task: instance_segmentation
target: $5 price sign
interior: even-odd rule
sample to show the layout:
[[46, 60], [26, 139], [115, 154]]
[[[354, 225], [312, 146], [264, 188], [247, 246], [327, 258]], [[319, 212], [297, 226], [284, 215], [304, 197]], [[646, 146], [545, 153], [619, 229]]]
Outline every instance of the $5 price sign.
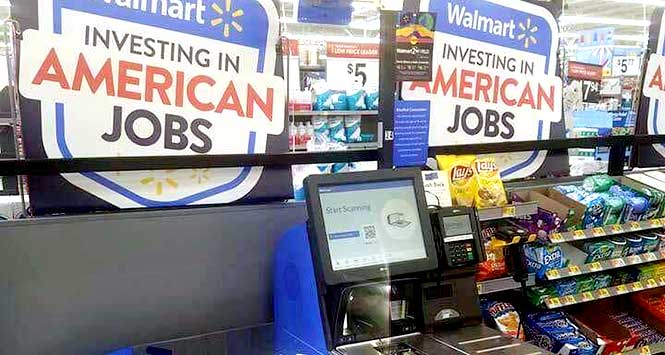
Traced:
[[349, 43], [327, 42], [327, 56], [326, 67], [327, 81], [330, 88], [336, 90], [344, 90], [350, 88], [352, 83], [356, 83], [366, 88], [378, 88], [379, 76], [379, 57], [378, 52], [379, 48], [379, 44]]

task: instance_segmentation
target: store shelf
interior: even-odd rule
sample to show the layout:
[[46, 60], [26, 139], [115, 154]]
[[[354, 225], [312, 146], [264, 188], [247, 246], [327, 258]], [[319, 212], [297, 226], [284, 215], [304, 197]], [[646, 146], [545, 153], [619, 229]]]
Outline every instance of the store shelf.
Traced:
[[549, 281], [569, 277], [592, 273], [614, 269], [634, 265], [657, 261], [665, 260], [665, 250], [659, 250], [661, 251], [647, 253], [636, 255], [613, 259], [595, 262], [582, 265], [574, 265], [564, 268], [548, 270], [545, 274], [545, 279]]
[[317, 72], [326, 70], [326, 66], [324, 65], [301, 65], [300, 68], [301, 71], [315, 71]]
[[547, 298], [544, 303], [547, 309], [553, 309], [562, 307], [601, 299], [616, 296], [640, 291], [648, 289], [652, 289], [665, 286], [665, 276], [662, 276], [656, 279], [649, 279], [628, 284], [614, 286], [593, 291], [585, 292], [567, 296]]
[[365, 116], [378, 115], [378, 110], [367, 110], [363, 111], [294, 111], [289, 113], [289, 115], [296, 116], [349, 116], [358, 115]]
[[[348, 150], [373, 150], [378, 149], [378, 143], [376, 142], [360, 142], [356, 143], [349, 143], [345, 144]], [[302, 144], [303, 145], [298, 145], [294, 147], [289, 147], [290, 151], [294, 151], [301, 152], [307, 151], [306, 145]]]
[[534, 201], [535, 202], [518, 203], [497, 207], [491, 207], [478, 209], [478, 217], [480, 221], [487, 221], [506, 218], [521, 217], [532, 215], [537, 213], [538, 202]]
[[[477, 282], [478, 294], [481, 295], [505, 291], [510, 290], [518, 289], [522, 286], [511, 277], [505, 277], [503, 278], [495, 279]], [[528, 287], [535, 286], [535, 274], [529, 274], [526, 285]]]
[[635, 222], [634, 221], [623, 224], [615, 225], [610, 225], [602, 227], [597, 227], [592, 229], [580, 230], [562, 233], [554, 233], [549, 236], [549, 242], [555, 244], [595, 238], [648, 230], [662, 228], [665, 223], [665, 218], [655, 219], [645, 221]]
[[645, 346], [628, 351], [617, 354], [618, 355], [654, 355], [656, 354], [665, 353], [665, 343], [656, 343], [649, 345]]

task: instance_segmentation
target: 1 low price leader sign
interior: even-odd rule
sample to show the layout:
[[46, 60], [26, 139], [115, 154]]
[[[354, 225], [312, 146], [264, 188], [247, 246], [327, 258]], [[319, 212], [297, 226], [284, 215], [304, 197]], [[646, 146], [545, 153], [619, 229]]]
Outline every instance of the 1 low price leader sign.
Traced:
[[[555, 75], [558, 43], [558, 28], [552, 14], [544, 8], [520, 1], [445, 0], [425, 2], [421, 11], [436, 12], [436, 30], [434, 38], [432, 79], [428, 82], [405, 82], [402, 87], [403, 98], [407, 100], [427, 100], [431, 102], [430, 117], [429, 146], [439, 146], [475, 143], [549, 139], [551, 124], [561, 120], [562, 108], [562, 86], [560, 78]], [[497, 161], [504, 179], [526, 177], [537, 171], [546, 160], [546, 152], [534, 152], [499, 154]]]

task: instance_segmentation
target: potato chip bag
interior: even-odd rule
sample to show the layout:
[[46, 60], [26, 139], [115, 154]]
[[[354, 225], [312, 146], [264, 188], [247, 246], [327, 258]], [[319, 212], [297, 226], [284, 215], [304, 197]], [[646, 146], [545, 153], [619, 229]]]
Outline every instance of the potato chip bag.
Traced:
[[446, 171], [448, 175], [450, 184], [450, 190], [453, 206], [462, 206], [473, 207], [476, 190], [476, 182], [473, 177], [474, 173], [472, 165], [476, 159], [475, 155], [440, 155], [436, 157], [440, 170]]
[[507, 200], [506, 195], [497, 165], [493, 158], [477, 158], [472, 164], [474, 172], [473, 176], [476, 181], [477, 188], [474, 197], [474, 203], [477, 208], [481, 208], [507, 205]]

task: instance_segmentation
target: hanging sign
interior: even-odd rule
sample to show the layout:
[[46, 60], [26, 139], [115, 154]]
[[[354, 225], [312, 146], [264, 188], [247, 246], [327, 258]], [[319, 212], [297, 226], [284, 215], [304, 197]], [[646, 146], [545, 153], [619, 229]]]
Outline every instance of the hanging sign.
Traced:
[[600, 103], [600, 89], [603, 73], [603, 66], [591, 64], [570, 61], [568, 64], [567, 78], [571, 81], [571, 87], [574, 81], [579, 81], [578, 85], [582, 88], [581, 94], [582, 96], [582, 101], [586, 103]]
[[613, 58], [612, 71], [612, 76], [639, 76], [640, 72], [641, 60], [639, 56], [616, 56]]
[[396, 31], [395, 60], [395, 81], [428, 81], [432, 76], [432, 68], [433, 42], [436, 14], [431, 13], [403, 12], [399, 14], [399, 20]]
[[[560, 78], [555, 75], [557, 58], [556, 53], [559, 41], [557, 25], [552, 15], [544, 8], [521, 1], [445, 0], [425, 2], [421, 10], [437, 13], [436, 30], [434, 37], [433, 73], [430, 82], [405, 82], [402, 87], [402, 97], [407, 100], [427, 100], [431, 102], [429, 141], [431, 146], [550, 139], [550, 125], [561, 120], [562, 85]], [[526, 177], [537, 171], [545, 161], [546, 152], [530, 152], [503, 154], [496, 157], [503, 179]]]
[[[40, 116], [29, 110], [23, 121], [40, 122], [41, 132], [26, 131], [26, 141], [33, 145], [28, 151], [34, 159], [42, 151], [50, 158], [65, 158], [267, 153], [288, 145], [285, 129], [285, 84], [282, 78], [275, 76], [278, 17], [274, 4], [267, 0], [179, 0], [175, 1], [69, 0], [39, 0], [39, 30], [24, 31], [21, 47], [20, 90], [25, 99], [39, 100]], [[74, 195], [47, 201], [49, 183], [41, 179], [31, 184], [31, 202], [37, 210], [55, 210], [59, 208], [158, 207], [232, 202], [244, 198], [266, 198], [254, 194], [254, 189], [266, 173], [260, 166], [240, 168], [62, 174], [63, 178], [78, 189], [65, 188]], [[288, 191], [289, 180], [271, 179], [275, 191]], [[83, 191], [98, 199], [76, 198]]]
[[372, 43], [351, 43], [327, 42], [327, 57], [326, 64], [327, 82], [330, 88], [336, 90], [348, 90], [356, 84], [366, 88], [378, 88], [379, 76], [379, 45]]
[[395, 167], [418, 166], [426, 165], [428, 153], [428, 136], [430, 113], [430, 101], [408, 101], [398, 100], [395, 102], [394, 115], [394, 130], [393, 159]]

